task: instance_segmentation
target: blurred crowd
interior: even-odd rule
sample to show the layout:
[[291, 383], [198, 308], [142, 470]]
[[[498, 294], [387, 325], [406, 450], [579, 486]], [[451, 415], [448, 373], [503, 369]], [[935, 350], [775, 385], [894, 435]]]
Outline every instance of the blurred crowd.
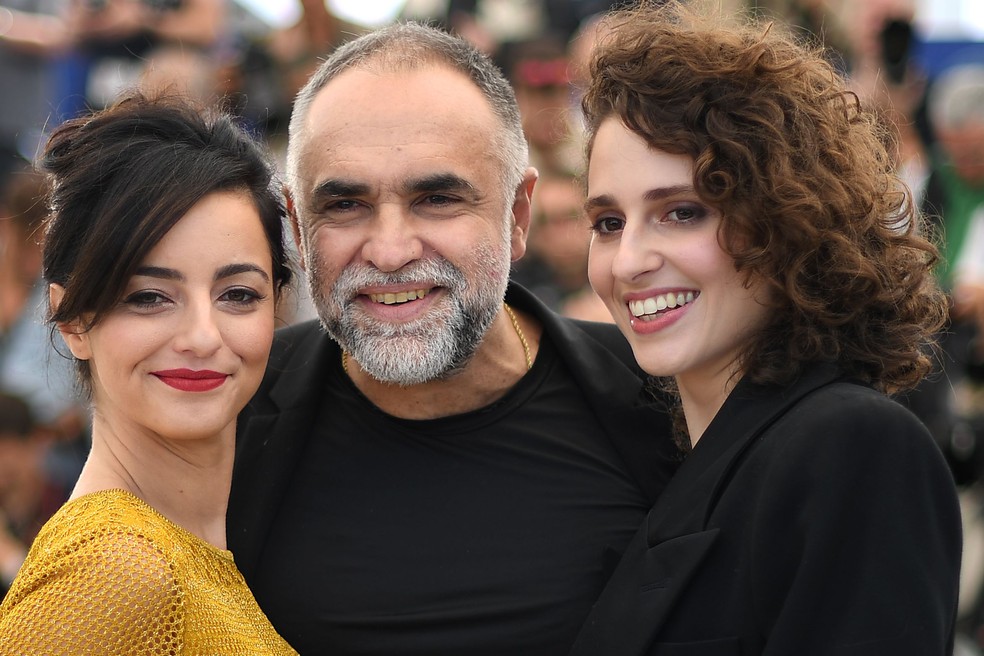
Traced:
[[[43, 183], [30, 166], [46, 131], [67, 118], [107, 104], [123, 89], [134, 86], [183, 94], [230, 109], [280, 157], [283, 152], [292, 99], [320, 59], [338, 45], [370, 28], [341, 19], [320, 0], [297, 0], [295, 23], [273, 28], [234, 0], [0, 0], [0, 257], [0, 591], [11, 580], [36, 530], [67, 495], [86, 451], [85, 401], [76, 395], [70, 365], [43, 324], [45, 290], [40, 282], [39, 225], [44, 214]], [[970, 641], [984, 644], [984, 545], [984, 504], [978, 491], [984, 470], [984, 338], [984, 229], [984, 44], [967, 43], [930, 67], [917, 54], [923, 42], [915, 0], [777, 0], [754, 3], [752, 9], [798, 25], [804, 36], [826, 46], [833, 63], [853, 80], [860, 102], [877, 109], [891, 142], [900, 174], [932, 221], [942, 251], [938, 276], [952, 298], [952, 323], [942, 338], [939, 372], [903, 401], [928, 425], [949, 459], [958, 483], [965, 491], [968, 551], [963, 598], [964, 630]], [[528, 255], [516, 265], [512, 276], [561, 313], [585, 319], [609, 321], [607, 312], [587, 285], [586, 262], [590, 232], [581, 217], [581, 165], [583, 148], [578, 93], [591, 46], [600, 37], [597, 17], [615, 3], [602, 0], [409, 0], [398, 18], [429, 20], [465, 36], [494, 56], [516, 89], [534, 166], [539, 170]], [[310, 317], [302, 286], [286, 320]]]

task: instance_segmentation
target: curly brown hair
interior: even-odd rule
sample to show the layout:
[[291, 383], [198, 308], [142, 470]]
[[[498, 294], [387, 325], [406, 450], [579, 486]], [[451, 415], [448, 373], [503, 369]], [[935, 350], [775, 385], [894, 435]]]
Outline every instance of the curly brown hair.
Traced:
[[946, 301], [931, 272], [939, 256], [886, 149], [886, 128], [861, 103], [815, 45], [804, 42], [779, 26], [750, 18], [739, 20], [672, 3], [661, 6], [650, 4], [613, 13], [606, 20], [607, 31], [592, 54], [590, 82], [582, 104], [589, 128], [588, 153], [600, 123], [613, 115], [655, 149], [694, 158], [694, 185], [699, 197], [723, 213], [719, 240], [748, 280], [763, 279], [772, 287], [770, 319], [741, 354], [741, 370], [754, 382], [783, 384], [793, 380], [807, 362], [835, 362], [845, 374], [890, 393], [915, 386], [930, 369], [933, 338], [946, 319]]

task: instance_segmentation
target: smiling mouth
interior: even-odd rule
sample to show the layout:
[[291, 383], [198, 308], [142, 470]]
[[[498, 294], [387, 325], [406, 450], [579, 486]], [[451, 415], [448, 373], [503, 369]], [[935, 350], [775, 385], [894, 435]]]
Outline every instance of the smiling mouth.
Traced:
[[204, 392], [213, 390], [224, 384], [228, 378], [228, 374], [211, 371], [196, 371], [181, 369], [153, 372], [153, 375], [170, 387], [187, 392]]
[[692, 303], [701, 293], [688, 290], [687, 292], [673, 292], [659, 295], [640, 300], [628, 301], [628, 307], [632, 316], [646, 321], [651, 320], [663, 312], [681, 307]]
[[430, 293], [431, 289], [418, 289], [416, 290], [404, 291], [393, 293], [375, 293], [367, 294], [371, 301], [378, 303], [389, 305], [400, 304], [421, 299]]

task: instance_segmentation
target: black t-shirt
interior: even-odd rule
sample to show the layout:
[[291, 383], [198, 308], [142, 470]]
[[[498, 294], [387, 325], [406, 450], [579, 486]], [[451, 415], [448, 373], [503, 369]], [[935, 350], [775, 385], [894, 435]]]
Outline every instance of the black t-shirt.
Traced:
[[275, 628], [303, 655], [548, 656], [566, 654], [595, 599], [648, 510], [647, 498], [632, 480], [554, 349], [544, 340], [533, 368], [505, 397], [491, 407], [453, 417], [420, 421], [396, 419], [375, 408], [344, 376], [339, 365], [329, 378], [323, 411], [274, 524], [250, 586]]

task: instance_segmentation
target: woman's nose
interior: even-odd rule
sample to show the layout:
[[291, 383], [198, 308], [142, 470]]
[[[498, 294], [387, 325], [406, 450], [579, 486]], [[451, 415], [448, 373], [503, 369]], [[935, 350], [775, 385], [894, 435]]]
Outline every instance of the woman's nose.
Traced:
[[181, 318], [181, 324], [175, 339], [175, 348], [180, 351], [187, 351], [192, 353], [197, 357], [202, 357], [210, 355], [220, 348], [223, 342], [221, 331], [216, 321], [215, 312], [210, 301], [207, 303], [201, 301], [190, 304]]

